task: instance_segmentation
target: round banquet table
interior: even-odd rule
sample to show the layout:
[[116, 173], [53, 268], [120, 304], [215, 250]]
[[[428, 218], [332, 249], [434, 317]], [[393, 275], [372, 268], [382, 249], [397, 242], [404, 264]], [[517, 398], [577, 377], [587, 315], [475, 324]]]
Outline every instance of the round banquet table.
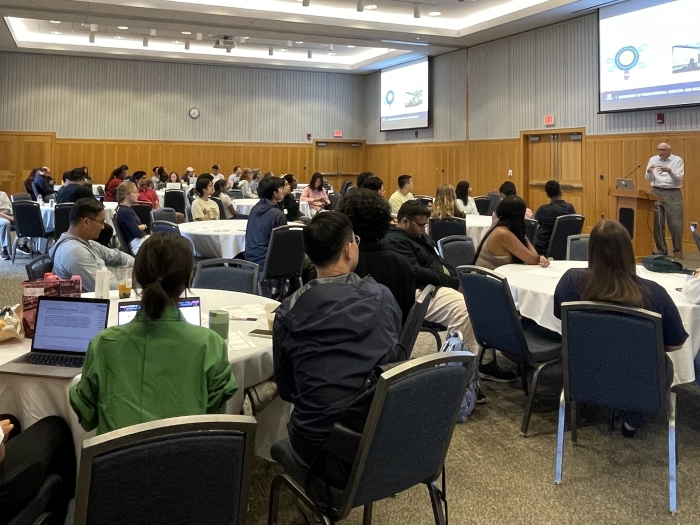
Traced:
[[[561, 333], [561, 321], [555, 317], [553, 309], [555, 288], [563, 274], [570, 268], [587, 268], [587, 262], [567, 261], [553, 261], [548, 268], [527, 265], [513, 264], [499, 267], [495, 272], [507, 278], [517, 307], [521, 315], [530, 318], [545, 328]], [[695, 378], [694, 360], [700, 348], [700, 306], [690, 302], [677, 289], [683, 286], [687, 276], [682, 274], [665, 274], [650, 272], [641, 266], [637, 266], [638, 276], [658, 283], [668, 292], [679, 311], [685, 330], [690, 334], [682, 349], [667, 354], [674, 364], [674, 384], [694, 382]]]
[[[41, 206], [42, 219], [46, 230], [49, 231], [53, 230], [55, 226], [55, 208], [46, 203]], [[105, 208], [105, 222], [108, 224], [113, 225], [113, 220], [118, 204], [115, 202], [104, 202], [103, 204]]]
[[208, 259], [215, 258], [232, 258], [245, 250], [245, 234], [248, 220], [216, 220], [212, 221], [197, 221], [179, 224], [181, 234], [192, 242], [195, 256]]
[[[245, 215], [249, 215], [252, 209], [259, 201], [259, 199], [233, 199], [232, 204], [234, 208], [237, 212]], [[300, 200], [299, 205], [300, 212], [307, 217], [311, 217], [310, 207], [308, 202], [301, 202]]]
[[[58, 415], [68, 422], [72, 432], [78, 456], [84, 439], [94, 436], [95, 432], [87, 432], [83, 430], [70, 406], [68, 392], [69, 387], [79, 381], [80, 375], [71, 380], [6, 374], [0, 374], [0, 410], [17, 416], [24, 428], [47, 416]], [[229, 350], [228, 355], [239, 390], [227, 404], [227, 414], [240, 414], [244, 400], [244, 390], [271, 377], [273, 373], [272, 342], [267, 339], [246, 336], [250, 331], [257, 328], [267, 329], [267, 321], [264, 315], [257, 315], [259, 321], [229, 321]], [[277, 398], [257, 416], [258, 427], [256, 431], [256, 454], [268, 460], [270, 447], [277, 441], [287, 436], [286, 426], [291, 412], [291, 405]], [[201, 297], [202, 326], [208, 326], [209, 309], [226, 309], [234, 307], [254, 309], [266, 304], [279, 304], [275, 301], [256, 295], [214, 290], [193, 289], [191, 295]], [[0, 365], [29, 352], [32, 343], [28, 338], [0, 343]], [[118, 291], [111, 291], [110, 296], [111, 301], [108, 326], [117, 324]], [[95, 294], [83, 294], [83, 297], [91, 297]]]
[[491, 216], [473, 215], [467, 215], [465, 219], [466, 225], [466, 235], [471, 238], [476, 248], [477, 248], [486, 233], [493, 224], [493, 220]]
[[158, 197], [159, 201], [159, 206], [163, 208], [164, 204], [165, 190], [156, 190], [156, 193]]

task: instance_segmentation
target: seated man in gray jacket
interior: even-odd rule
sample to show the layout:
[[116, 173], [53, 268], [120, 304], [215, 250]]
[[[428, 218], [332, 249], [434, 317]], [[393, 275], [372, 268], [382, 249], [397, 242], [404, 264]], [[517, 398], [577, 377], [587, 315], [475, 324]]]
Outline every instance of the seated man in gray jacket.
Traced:
[[[84, 292], [94, 292], [96, 272], [103, 267], [133, 266], [134, 258], [126, 253], [103, 246], [96, 241], [105, 224], [105, 213], [103, 204], [93, 198], [84, 198], [76, 201], [70, 212], [70, 226], [68, 231], [62, 235], [50, 251], [50, 255], [53, 261], [53, 273], [62, 278], [67, 279], [74, 275], [79, 275], [82, 279], [82, 287]], [[110, 280], [110, 289], [118, 289], [118, 283], [116, 275], [112, 272]]]

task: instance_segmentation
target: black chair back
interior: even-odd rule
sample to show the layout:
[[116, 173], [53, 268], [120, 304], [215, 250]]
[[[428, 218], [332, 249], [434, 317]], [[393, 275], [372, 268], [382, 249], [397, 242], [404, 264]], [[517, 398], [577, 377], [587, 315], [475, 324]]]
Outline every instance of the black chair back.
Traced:
[[192, 287], [210, 289], [232, 291], [259, 295], [259, 264], [239, 259], [210, 259], [199, 261]]
[[476, 249], [471, 238], [465, 235], [453, 235], [441, 238], [438, 242], [438, 249], [442, 257], [454, 268], [465, 265], [471, 265], [475, 263]]
[[83, 185], [84, 186], [92, 191], [93, 186], [92, 182], [84, 182]]
[[432, 285], [427, 285], [423, 290], [410, 310], [398, 342], [401, 343], [406, 350], [407, 358], [409, 358], [411, 354], [416, 342], [427, 313], [428, 308], [437, 291], [436, 287]]
[[550, 257], [556, 260], [566, 260], [566, 254], [567, 240], [569, 236], [581, 234], [584, 225], [585, 217], [580, 215], [571, 214], [561, 216], [556, 219], [549, 245], [545, 255], [548, 259]]
[[232, 189], [227, 192], [227, 195], [232, 199], [243, 199], [243, 194], [242, 190], [236, 189]]
[[113, 222], [113, 228], [117, 238], [120, 250], [129, 255], [133, 255], [130, 245], [127, 243], [123, 234], [119, 220], [116, 215]]
[[17, 237], [45, 238], [46, 236], [40, 205], [33, 201], [21, 200], [12, 203], [15, 226]]
[[526, 236], [530, 241], [533, 246], [535, 245], [537, 235], [537, 231], [539, 227], [539, 222], [534, 219], [525, 219], [526, 227]]
[[151, 229], [152, 217], [151, 213], [152, 211], [152, 207], [150, 203], [143, 202], [132, 203], [131, 207], [138, 217], [140, 222], [146, 226], [145, 233], [151, 233]]
[[691, 225], [691, 230], [693, 238], [698, 249], [700, 252], [700, 236], [697, 231], [697, 229], [695, 226]]
[[157, 185], [157, 190], [161, 190], [166, 189], [167, 185], [167, 183], [161, 182], [160, 181]]
[[593, 302], [562, 303], [562, 318], [564, 389], [567, 401], [573, 400], [579, 403], [589, 403], [622, 410], [650, 413], [661, 411], [666, 405], [666, 371], [661, 314], [640, 309]]
[[14, 202], [20, 201], [24, 200], [29, 201], [33, 200], [30, 194], [28, 193], [16, 193], [11, 196], [11, 201]]
[[180, 235], [179, 224], [168, 221], [162, 220], [154, 220], [151, 224], [152, 232], [153, 234], [161, 232], [171, 233], [175, 233]]
[[491, 204], [491, 200], [489, 197], [481, 196], [474, 199], [477, 209], [480, 215], [485, 215], [483, 216], [489, 215], [489, 211]]
[[339, 193], [342, 196], [344, 196], [348, 189], [349, 188], [353, 185], [352, 181], [348, 180], [344, 180], [342, 184]]
[[137, 521], [141, 523], [221, 523], [244, 525], [246, 518], [254, 449], [255, 419], [247, 416], [208, 415], [180, 417], [140, 424], [104, 434], [84, 441], [81, 454], [76, 495], [75, 525], [107, 524], [124, 525]]
[[98, 195], [103, 196], [105, 196], [105, 193], [104, 186], [101, 185], [97, 187]]
[[567, 241], [566, 260], [581, 261], [588, 261], [588, 257], [589, 235], [572, 235], [568, 237]]
[[332, 210], [338, 210], [340, 204], [342, 200], [342, 196], [334, 193], [329, 195], [330, 205], [329, 209]]
[[491, 215], [495, 212], [498, 205], [500, 201], [500, 193], [498, 192], [489, 192], [487, 195], [491, 202], [487, 212], [487, 215]]
[[432, 206], [434, 199], [434, 198], [430, 196], [420, 195], [416, 195], [414, 198], [420, 202], [422, 204], [426, 206]]
[[171, 222], [177, 224], [177, 218], [175, 210], [173, 208], [163, 207], [156, 210], [152, 210], [151, 213], [152, 222], [157, 221], [164, 221]]
[[[15, 515], [10, 520], [5, 522], [6, 525], [59, 525], [60, 521], [56, 512], [48, 512], [49, 505], [59, 494], [63, 485], [63, 481], [61, 477], [52, 473], [47, 476], [43, 484], [39, 490], [25, 506]], [[22, 476], [20, 469], [13, 469], [17, 476]], [[6, 481], [11, 482], [11, 477]]]
[[451, 219], [431, 219], [429, 221], [429, 235], [436, 243], [445, 237], [457, 235], [466, 236], [466, 223], [464, 219], [457, 218]]
[[175, 211], [180, 213], [185, 214], [186, 207], [185, 192], [182, 190], [172, 189], [174, 190], [165, 190], [164, 198], [164, 202], [163, 206], [174, 209]]
[[63, 233], [67, 232], [70, 226], [70, 212], [73, 206], [73, 203], [60, 203], [55, 206], [54, 213], [54, 239], [57, 241]]
[[220, 216], [220, 220], [226, 220], [225, 210], [220, 198], [214, 197], [212, 195], [211, 199], [217, 204], [219, 211]]
[[298, 285], [301, 286], [301, 276], [305, 252], [303, 236], [303, 225], [296, 223], [273, 228], [263, 273], [261, 280], [280, 279], [296, 280]]
[[25, 266], [28, 280], [32, 281], [40, 279], [43, 279], [44, 275], [52, 271], [53, 267], [53, 262], [51, 258], [48, 254], [43, 254], [29, 261]]

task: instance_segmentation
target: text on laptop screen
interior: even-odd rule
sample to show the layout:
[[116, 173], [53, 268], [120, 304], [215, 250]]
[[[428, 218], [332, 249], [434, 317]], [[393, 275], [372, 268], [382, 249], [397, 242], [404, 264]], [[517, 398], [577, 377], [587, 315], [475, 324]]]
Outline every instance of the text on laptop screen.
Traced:
[[[200, 298], [187, 298], [178, 300], [178, 308], [187, 322], [194, 325], [201, 326], [201, 321]], [[123, 325], [132, 321], [141, 307], [140, 303], [134, 302], [119, 303], [118, 312], [118, 325]]]
[[102, 303], [62, 301], [54, 301], [44, 298], [40, 301], [37, 314], [35, 334], [32, 346], [32, 351], [49, 352], [53, 351], [85, 353], [91, 340], [106, 327], [109, 305]]

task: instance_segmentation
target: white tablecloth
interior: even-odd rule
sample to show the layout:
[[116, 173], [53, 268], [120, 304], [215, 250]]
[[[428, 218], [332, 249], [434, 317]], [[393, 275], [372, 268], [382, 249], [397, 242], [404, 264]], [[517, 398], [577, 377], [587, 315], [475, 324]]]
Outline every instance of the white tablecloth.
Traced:
[[[44, 226], [47, 231], [52, 231], [55, 226], [55, 209], [47, 203], [41, 206], [42, 219], [44, 223]], [[117, 206], [117, 202], [104, 202], [105, 210], [105, 222], [108, 224], [113, 225], [113, 218], [115, 214]]]
[[467, 215], [465, 220], [466, 224], [466, 233], [472, 240], [477, 249], [487, 231], [492, 225], [492, 216], [472, 215]]
[[156, 193], [158, 197], [160, 207], [162, 207], [164, 206], [164, 202], [165, 190], [156, 190]]
[[196, 256], [204, 258], [232, 258], [245, 250], [245, 233], [248, 220], [216, 220], [214, 221], [196, 221], [179, 225], [181, 234], [192, 242]]
[[[0, 374], [0, 411], [16, 415], [24, 428], [49, 415], [59, 415], [68, 422], [72, 431], [78, 455], [83, 440], [94, 435], [94, 431], [89, 433], [83, 430], [70, 406], [68, 394], [68, 387], [78, 382], [80, 376], [71, 380], [4, 374]], [[273, 376], [273, 365], [271, 340], [252, 337], [248, 339], [256, 346], [242, 350], [229, 350], [229, 358], [239, 390], [227, 405], [227, 413], [240, 414], [244, 399], [243, 390]], [[291, 405], [278, 398], [257, 416], [258, 426], [256, 433], [256, 454], [269, 460], [270, 445], [287, 436], [286, 426], [291, 412]], [[273, 300], [257, 296], [233, 292], [193, 289], [191, 295], [200, 297], [202, 306], [202, 326], [208, 326], [209, 309], [219, 309], [231, 306], [277, 303]], [[0, 364], [10, 361], [29, 351], [31, 344], [29, 338], [16, 342], [0, 343]], [[229, 334], [239, 330], [247, 335], [252, 329], [267, 328], [267, 321], [264, 317], [255, 322], [243, 321], [230, 321]], [[108, 325], [115, 325], [117, 321], [118, 292], [113, 290]], [[88, 297], [94, 294], [83, 294]]]
[[[561, 321], [554, 316], [553, 306], [554, 302], [553, 297], [556, 286], [564, 272], [571, 268], [587, 268], [587, 262], [555, 261], [548, 268], [514, 264], [500, 267], [495, 271], [507, 278], [517, 307], [522, 315], [532, 319], [540, 325], [561, 334]], [[686, 276], [681, 274], [661, 274], [648, 271], [641, 266], [637, 266], [637, 272], [640, 277], [654, 281], [666, 289], [678, 308], [685, 329], [688, 333], [689, 337], [682, 349], [668, 354], [674, 365], [674, 384], [687, 383], [695, 381], [694, 359], [700, 348], [700, 306], [689, 302], [677, 288], [681, 288], [686, 280]]]
[[[237, 212], [245, 215], [249, 215], [252, 209], [259, 201], [259, 199], [233, 199], [232, 204], [234, 208]], [[301, 202], [300, 200], [299, 205], [300, 212], [307, 217], [311, 217], [310, 207], [308, 202]]]

